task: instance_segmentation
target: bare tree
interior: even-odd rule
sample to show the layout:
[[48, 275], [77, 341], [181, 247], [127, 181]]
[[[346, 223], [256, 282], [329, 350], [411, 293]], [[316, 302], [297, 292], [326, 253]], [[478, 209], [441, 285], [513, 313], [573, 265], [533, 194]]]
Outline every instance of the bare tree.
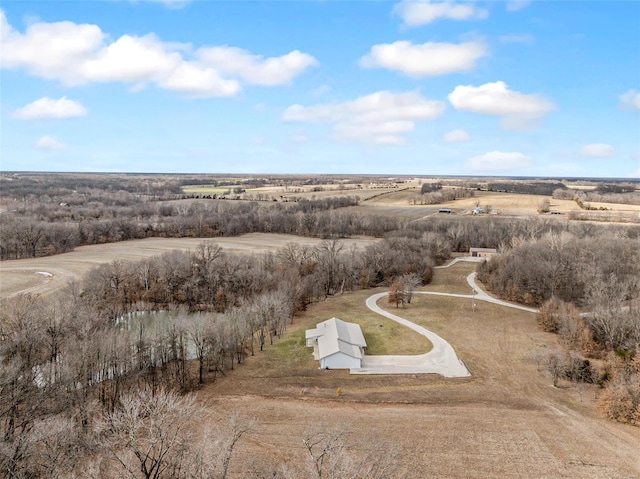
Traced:
[[413, 294], [416, 288], [422, 284], [422, 280], [417, 274], [413, 273], [403, 275], [402, 280], [404, 284], [405, 291], [407, 303], [410, 304], [412, 300]]
[[226, 479], [231, 463], [234, 450], [242, 437], [252, 429], [255, 421], [232, 416], [226, 425], [222, 420], [211, 428], [205, 428], [198, 433], [199, 422], [204, 419], [204, 410], [196, 404], [194, 396], [180, 396], [176, 393], [161, 389], [153, 394], [149, 389], [123, 395], [117, 408], [111, 413], [105, 414], [96, 429], [109, 456], [128, 477], [151, 479]]
[[309, 431], [303, 438], [307, 461], [302, 470], [296, 469], [285, 469], [285, 477], [290, 478], [309, 476], [319, 479], [380, 479], [393, 477], [396, 471], [393, 447], [390, 447], [382, 441], [363, 437], [361, 441], [353, 441], [344, 430], [327, 428], [324, 424]]
[[184, 458], [188, 451], [192, 437], [190, 423], [200, 411], [193, 396], [180, 397], [178, 394], [162, 389], [153, 394], [147, 389], [121, 396], [119, 406], [112, 412], [107, 414], [98, 425], [98, 430], [102, 435], [105, 443], [113, 458], [118, 462], [129, 478], [143, 477], [147, 479], [156, 479], [174, 477], [173, 473], [182, 469]]
[[341, 273], [341, 253], [344, 248], [344, 244], [336, 239], [323, 241], [317, 248], [317, 256], [321, 274], [321, 279], [326, 295], [332, 295], [338, 292], [340, 284], [342, 280]]
[[550, 210], [550, 200], [547, 198], [540, 200], [537, 207], [537, 212], [541, 214], [548, 213]]
[[551, 374], [553, 382], [553, 386], [556, 387], [558, 386], [558, 382], [563, 376], [564, 370], [563, 357], [563, 353], [559, 350], [554, 350], [549, 352], [545, 355], [543, 359], [544, 365], [547, 371]]
[[204, 383], [204, 364], [207, 357], [211, 351], [215, 348], [216, 342], [214, 325], [215, 321], [213, 315], [201, 313], [203, 314], [193, 314], [183, 318], [186, 324], [185, 328], [195, 352], [195, 356], [198, 361], [198, 382], [200, 385]]

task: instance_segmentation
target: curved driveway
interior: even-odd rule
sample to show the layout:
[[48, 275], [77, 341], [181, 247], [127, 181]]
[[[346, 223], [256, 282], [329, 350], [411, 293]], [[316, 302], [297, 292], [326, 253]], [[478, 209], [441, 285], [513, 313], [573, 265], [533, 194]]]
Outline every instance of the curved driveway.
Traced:
[[[421, 355], [386, 355], [364, 356], [361, 368], [349, 370], [353, 374], [399, 374], [432, 373], [439, 374], [445, 377], [468, 377], [470, 373], [464, 364], [457, 356], [451, 345], [443, 338], [423, 327], [380, 308], [377, 304], [378, 300], [388, 295], [388, 291], [370, 296], [365, 303], [369, 309], [377, 313], [411, 329], [429, 339], [433, 345], [432, 351]], [[473, 295], [433, 292], [414, 292], [414, 294], [421, 294], [445, 296], [479, 300], [534, 313], [539, 310], [510, 303], [494, 298], [484, 291], [476, 282], [476, 272], [467, 275], [467, 283], [476, 291]], [[469, 260], [460, 258], [443, 267], [447, 267], [459, 261]]]
[[[515, 304], [500, 300], [491, 296], [478, 286], [476, 282], [476, 272], [467, 275], [467, 281], [470, 286], [476, 291], [476, 295], [454, 295], [454, 296], [471, 298], [474, 297], [476, 298], [474, 299], [488, 302], [499, 305], [534, 313], [538, 313], [540, 311], [538, 309], [526, 307], [521, 305]], [[428, 294], [439, 294], [437, 293], [425, 293]]]
[[441, 337], [425, 328], [384, 310], [377, 305], [377, 301], [381, 298], [388, 295], [388, 291], [373, 295], [367, 299], [366, 304], [368, 308], [377, 313], [401, 324], [426, 337], [433, 343], [432, 351], [422, 355], [372, 356], [364, 356], [361, 369], [351, 369], [351, 374], [392, 374], [415, 373], [435, 373], [447, 377], [468, 377], [470, 373], [462, 361], [458, 359], [457, 355], [449, 343]]

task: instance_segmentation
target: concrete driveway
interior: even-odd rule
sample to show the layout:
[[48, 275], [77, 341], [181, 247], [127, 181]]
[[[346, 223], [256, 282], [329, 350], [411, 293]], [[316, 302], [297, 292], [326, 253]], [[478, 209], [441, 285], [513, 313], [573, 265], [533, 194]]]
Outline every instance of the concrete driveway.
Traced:
[[353, 374], [396, 374], [429, 373], [439, 374], [445, 377], [468, 377], [470, 373], [462, 361], [458, 359], [457, 355], [449, 343], [441, 337], [425, 328], [384, 310], [376, 304], [379, 299], [388, 295], [387, 291], [373, 295], [367, 299], [366, 304], [368, 308], [377, 313], [399, 323], [428, 338], [433, 343], [433, 349], [426, 354], [418, 355], [395, 355], [365, 356], [362, 361], [362, 368], [349, 370]]
[[[443, 338], [423, 327], [380, 308], [377, 304], [378, 300], [388, 295], [388, 291], [370, 296], [365, 303], [369, 309], [383, 316], [407, 327], [429, 339], [433, 345], [433, 349], [427, 353], [420, 355], [386, 355], [364, 356], [361, 368], [350, 369], [350, 374], [421, 374], [430, 373], [439, 374], [447, 378], [460, 377], [466, 377], [471, 375], [465, 365], [457, 356], [452, 346]], [[445, 296], [484, 301], [503, 306], [534, 313], [539, 311], [536, 309], [506, 302], [493, 297], [484, 291], [476, 282], [476, 272], [467, 275], [467, 282], [475, 292], [474, 295], [434, 292], [414, 292], [414, 294], [421, 294]], [[444, 267], [448, 267], [459, 261], [477, 261], [477, 259], [458, 258]]]

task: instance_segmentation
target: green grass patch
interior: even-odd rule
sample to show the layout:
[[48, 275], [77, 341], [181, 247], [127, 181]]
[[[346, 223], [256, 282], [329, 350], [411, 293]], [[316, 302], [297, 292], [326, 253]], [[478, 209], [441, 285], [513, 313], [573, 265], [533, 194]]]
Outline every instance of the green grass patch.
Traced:
[[466, 279], [469, 274], [475, 272], [477, 268], [477, 263], [461, 262], [447, 268], [440, 268], [434, 269], [434, 277], [432, 282], [423, 289], [426, 291], [432, 291], [462, 294], [472, 294], [472, 290]]
[[261, 359], [264, 362], [266, 369], [277, 375], [282, 374], [300, 373], [317, 369], [318, 365], [317, 361], [313, 360], [312, 353], [312, 348], [306, 347], [305, 340], [305, 329], [299, 329], [289, 334], [285, 334], [283, 338], [276, 340], [273, 346], [267, 345]]
[[[385, 289], [371, 289], [335, 296], [310, 306], [308, 310], [296, 319], [282, 339], [277, 340], [273, 346], [267, 346], [263, 357], [266, 367], [275, 373], [279, 370], [298, 373], [315, 371], [319, 365], [312, 357], [312, 349], [305, 345], [305, 331], [314, 327], [318, 323], [334, 317], [360, 325], [367, 343], [367, 355], [395, 355], [424, 354], [432, 349], [432, 345], [428, 339], [399, 324], [369, 310], [364, 303], [368, 297]], [[414, 295], [412, 303], [405, 308], [397, 308], [384, 298], [379, 301], [379, 306], [388, 311], [431, 329], [438, 334], [446, 334], [449, 321], [455, 321], [460, 314], [472, 316], [472, 300], [424, 295]], [[466, 281], [467, 275], [475, 270], [476, 265], [471, 263], [459, 263], [450, 268], [435, 270], [434, 281], [425, 290], [470, 294], [471, 290]]]
[[[356, 323], [361, 326], [367, 345], [367, 354], [373, 355], [402, 354], [423, 354], [431, 350], [432, 345], [428, 339], [399, 324], [369, 310], [365, 303], [366, 299], [382, 289], [360, 291], [329, 298], [310, 307], [301, 319], [305, 324], [305, 328], [313, 328], [318, 323], [332, 317], [336, 317], [344, 321]], [[402, 309], [397, 310], [391, 305], [386, 304], [384, 298], [379, 305], [402, 317]]]

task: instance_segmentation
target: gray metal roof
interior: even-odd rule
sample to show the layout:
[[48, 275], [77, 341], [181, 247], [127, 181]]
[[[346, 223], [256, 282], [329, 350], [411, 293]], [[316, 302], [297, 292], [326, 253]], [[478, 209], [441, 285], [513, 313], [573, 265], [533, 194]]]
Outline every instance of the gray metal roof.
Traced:
[[313, 338], [317, 338], [318, 346], [318, 359], [322, 359], [338, 352], [341, 352], [355, 358], [361, 359], [362, 355], [361, 348], [367, 345], [359, 325], [343, 321], [337, 318], [332, 318], [318, 324], [315, 329], [307, 330], [305, 334], [307, 339]]

